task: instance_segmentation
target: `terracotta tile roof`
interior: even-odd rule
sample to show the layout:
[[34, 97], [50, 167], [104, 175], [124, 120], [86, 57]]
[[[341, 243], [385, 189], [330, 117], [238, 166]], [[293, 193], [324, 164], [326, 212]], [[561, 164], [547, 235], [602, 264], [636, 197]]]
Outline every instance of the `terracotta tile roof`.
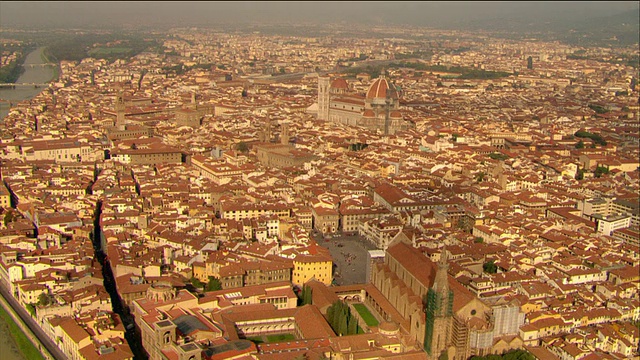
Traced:
[[[416, 249], [402, 242], [400, 242], [387, 249], [387, 254], [395, 259], [427, 289], [432, 286], [435, 278], [436, 270], [436, 264], [422, 254]], [[453, 307], [455, 312], [460, 309], [470, 302], [475, 299], [474, 295], [454, 278], [448, 275], [449, 285], [450, 289], [454, 292], [454, 302]]]
[[76, 343], [79, 343], [90, 336], [83, 328], [79, 326], [73, 318], [70, 318], [60, 323], [60, 326], [65, 333]]
[[325, 309], [339, 299], [337, 295], [332, 291], [335, 288], [329, 288], [321, 282], [315, 280], [311, 280], [306, 283], [312, 290], [312, 294], [313, 304], [315, 305], [320, 309]]
[[316, 305], [306, 305], [298, 308], [295, 314], [296, 322], [302, 335], [306, 339], [318, 339], [335, 336], [335, 334], [328, 323], [324, 319]]

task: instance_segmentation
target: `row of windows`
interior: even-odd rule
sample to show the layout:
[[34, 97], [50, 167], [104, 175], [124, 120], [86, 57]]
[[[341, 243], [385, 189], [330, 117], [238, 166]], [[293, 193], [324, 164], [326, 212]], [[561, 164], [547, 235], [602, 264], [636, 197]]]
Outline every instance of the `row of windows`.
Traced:
[[[65, 154], [64, 158], [66, 159], [70, 158], [68, 156], [68, 154]], [[58, 159], [61, 159], [61, 155], [58, 155]], [[78, 157], [79, 157], [79, 155], [75, 155]], [[72, 154], [72, 158], [74, 157]]]
[[177, 158], [181, 156], [180, 154], [133, 154], [140, 158], [153, 158], [162, 157], [173, 158]]
[[[308, 272], [294, 272], [294, 276], [302, 276], [306, 274]], [[327, 271], [329, 270], [328, 267], [324, 267], [326, 268], [319, 268], [316, 270], [316, 268], [313, 268], [312, 271], [322, 271], [322, 270]], [[309, 271], [309, 269], [306, 270]]]
[[281, 298], [275, 298], [261, 299], [260, 302], [261, 303], [281, 304], [282, 304], [287, 302], [287, 298], [285, 297]]
[[265, 280], [269, 281], [276, 280], [283, 280], [289, 278], [285, 275], [267, 276], [257, 274], [250, 276], [249, 275], [247, 281], [252, 280], [250, 281], [257, 280]]
[[[361, 111], [365, 108], [359, 107], [356, 109], [353, 105], [352, 107], [351, 105], [350, 110], [354, 111], [359, 110], [357, 111]], [[336, 108], [338, 108], [338, 104], [333, 104], [332, 108], [338, 109]], [[342, 109], [346, 109], [346, 106], [344, 105], [342, 105]]]

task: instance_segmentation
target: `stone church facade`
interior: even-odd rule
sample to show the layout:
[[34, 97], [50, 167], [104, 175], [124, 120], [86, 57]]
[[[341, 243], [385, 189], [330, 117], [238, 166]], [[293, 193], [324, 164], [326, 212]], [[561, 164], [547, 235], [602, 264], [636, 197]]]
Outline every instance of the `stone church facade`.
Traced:
[[448, 268], [446, 250], [438, 263], [433, 262], [419, 251], [411, 246], [410, 241], [394, 241], [387, 250], [384, 261], [374, 265], [371, 275], [371, 282], [401, 315], [406, 322], [407, 331], [414, 340], [433, 360], [445, 353], [449, 359], [465, 360], [474, 355], [486, 355], [523, 347], [523, 342], [518, 335], [519, 326], [524, 323], [524, 314], [520, 311], [518, 302], [500, 301], [486, 301], [477, 297], [447, 273]]

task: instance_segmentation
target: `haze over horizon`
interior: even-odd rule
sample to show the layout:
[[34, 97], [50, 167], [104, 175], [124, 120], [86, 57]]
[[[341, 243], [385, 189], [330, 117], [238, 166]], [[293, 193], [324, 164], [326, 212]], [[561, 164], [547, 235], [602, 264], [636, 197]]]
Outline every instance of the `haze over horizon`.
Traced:
[[562, 2], [306, 2], [173, 2], [40, 2], [4, 1], [0, 4], [0, 28], [102, 28], [128, 26], [164, 27], [189, 26], [203, 27], [230, 24], [284, 24], [307, 23], [314, 25], [333, 23], [351, 23], [381, 25], [409, 25], [442, 28], [455, 28], [459, 26], [474, 26], [480, 28], [486, 24], [495, 24], [504, 21], [520, 21], [524, 24], [541, 26], [547, 23], [577, 22], [595, 18], [616, 15], [638, 9], [639, 2], [630, 1]]

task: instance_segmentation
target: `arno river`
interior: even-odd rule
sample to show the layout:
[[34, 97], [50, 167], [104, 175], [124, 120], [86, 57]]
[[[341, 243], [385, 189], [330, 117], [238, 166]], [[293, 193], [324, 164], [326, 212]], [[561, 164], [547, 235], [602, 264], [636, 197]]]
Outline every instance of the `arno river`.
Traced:
[[[24, 100], [30, 99], [34, 97], [47, 87], [36, 88], [29, 86], [18, 86], [14, 89], [8, 88], [0, 88], [0, 116], [0, 120], [8, 114], [10, 109], [8, 101], [15, 103]], [[24, 73], [18, 79], [15, 83], [45, 83], [51, 80], [54, 76], [54, 68], [50, 66], [39, 66], [31, 67], [27, 66]], [[40, 47], [27, 55], [24, 64], [31, 65], [44, 64], [42, 56], [45, 47]]]
[[[0, 359], [5, 360], [27, 360], [16, 345], [10, 332], [8, 324], [0, 316]], [[53, 67], [49, 66], [44, 67], [38, 66], [36, 67], [25, 67], [25, 71], [16, 82], [19, 83], [44, 83], [52, 80], [54, 73]], [[3, 88], [0, 89], [0, 99], [10, 101], [14, 103], [24, 100], [30, 99], [34, 97], [47, 87], [36, 88], [24, 86], [26, 87], [16, 87], [15, 89]], [[43, 46], [33, 51], [27, 56], [24, 64], [41, 64], [45, 63], [42, 59]], [[7, 102], [2, 101], [0, 104], [0, 119], [3, 119], [9, 112], [10, 108]]]

